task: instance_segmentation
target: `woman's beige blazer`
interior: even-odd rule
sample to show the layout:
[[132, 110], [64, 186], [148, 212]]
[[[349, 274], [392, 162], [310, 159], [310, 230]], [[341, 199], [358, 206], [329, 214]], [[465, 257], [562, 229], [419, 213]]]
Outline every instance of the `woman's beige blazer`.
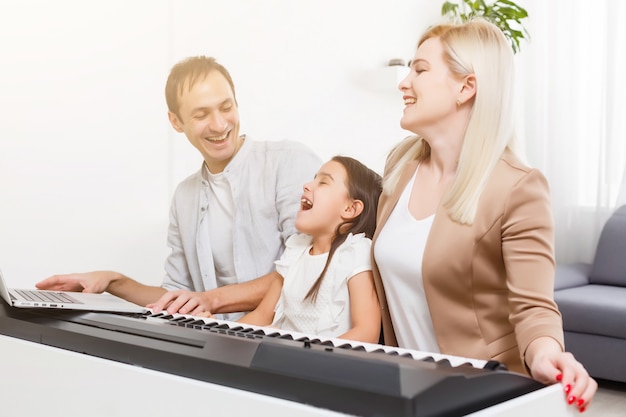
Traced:
[[[438, 208], [426, 245], [422, 267], [424, 287], [437, 340], [441, 353], [502, 362], [512, 371], [528, 373], [523, 357], [529, 343], [540, 336], [550, 336], [564, 346], [561, 316], [553, 299], [555, 265], [553, 253], [554, 233], [548, 183], [541, 173], [520, 163], [511, 152], [506, 151], [495, 168], [481, 196], [475, 221], [472, 225], [462, 225], [451, 220], [443, 206]], [[417, 168], [418, 162], [414, 160], [405, 167], [398, 185], [391, 195], [382, 195], [379, 204], [377, 229], [373, 241], [374, 249], [379, 234], [405, 187]], [[383, 335], [386, 344], [395, 346], [397, 343], [379, 271], [374, 261], [374, 275], [383, 315]], [[387, 168], [396, 161], [390, 157]]]

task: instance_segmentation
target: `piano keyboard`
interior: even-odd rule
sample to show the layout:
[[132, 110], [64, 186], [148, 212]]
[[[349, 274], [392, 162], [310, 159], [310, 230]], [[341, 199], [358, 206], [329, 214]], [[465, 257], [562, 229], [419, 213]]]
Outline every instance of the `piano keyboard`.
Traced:
[[382, 353], [396, 356], [407, 357], [422, 361], [449, 365], [453, 367], [468, 366], [483, 369], [505, 369], [504, 365], [496, 362], [450, 355], [414, 350], [337, 338], [323, 338], [313, 335], [269, 327], [263, 327], [213, 318], [206, 318], [176, 313], [171, 315], [165, 311], [156, 313], [151, 311], [142, 315], [148, 320], [165, 321], [170, 324], [194, 329], [225, 333], [242, 336], [249, 336], [263, 338], [276, 338], [293, 340], [297, 342], [316, 344], [337, 348], [361, 351], [372, 353]]

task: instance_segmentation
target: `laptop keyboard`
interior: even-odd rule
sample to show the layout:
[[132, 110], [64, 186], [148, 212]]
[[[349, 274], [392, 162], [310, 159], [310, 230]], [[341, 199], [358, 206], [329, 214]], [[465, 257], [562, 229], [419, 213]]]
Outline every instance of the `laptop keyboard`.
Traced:
[[65, 294], [51, 291], [41, 291], [19, 290], [14, 290], [27, 300], [31, 301], [42, 302], [69, 303], [75, 303], [80, 304], [79, 301]]

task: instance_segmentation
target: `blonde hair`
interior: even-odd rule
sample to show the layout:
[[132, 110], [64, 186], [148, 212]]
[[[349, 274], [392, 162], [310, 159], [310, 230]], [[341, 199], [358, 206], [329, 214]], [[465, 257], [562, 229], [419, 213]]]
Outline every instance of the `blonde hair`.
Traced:
[[[486, 182], [502, 154], [508, 148], [513, 150], [515, 141], [513, 105], [514, 79], [513, 52], [501, 30], [491, 23], [479, 18], [467, 22], [455, 24], [439, 24], [428, 29], [418, 42], [418, 47], [427, 39], [438, 38], [443, 46], [443, 58], [453, 76], [461, 79], [470, 74], [475, 74], [477, 87], [468, 124], [465, 133], [455, 180], [441, 202], [453, 220], [462, 224], [472, 224], [475, 218], [479, 199]], [[400, 143], [391, 152], [387, 161], [397, 160], [385, 174], [384, 192], [389, 195], [397, 185], [401, 174], [407, 162], [414, 160], [424, 160], [430, 156], [430, 147], [424, 139], [418, 136], [411, 136]]]

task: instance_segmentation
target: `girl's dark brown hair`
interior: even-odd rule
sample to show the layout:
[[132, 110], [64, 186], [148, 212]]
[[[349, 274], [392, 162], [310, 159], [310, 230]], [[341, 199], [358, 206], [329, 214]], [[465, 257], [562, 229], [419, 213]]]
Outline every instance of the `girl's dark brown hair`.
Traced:
[[326, 263], [322, 272], [305, 297], [304, 300], [310, 299], [315, 302], [320, 286], [336, 250], [346, 239], [350, 233], [355, 234], [364, 233], [366, 237], [372, 239], [376, 225], [376, 216], [378, 201], [382, 191], [382, 180], [381, 176], [360, 162], [353, 158], [345, 156], [334, 156], [331, 160], [342, 164], [346, 170], [347, 174], [347, 183], [348, 193], [351, 199], [363, 201], [363, 209], [361, 213], [353, 219], [347, 220], [338, 225], [333, 239], [331, 245]]

